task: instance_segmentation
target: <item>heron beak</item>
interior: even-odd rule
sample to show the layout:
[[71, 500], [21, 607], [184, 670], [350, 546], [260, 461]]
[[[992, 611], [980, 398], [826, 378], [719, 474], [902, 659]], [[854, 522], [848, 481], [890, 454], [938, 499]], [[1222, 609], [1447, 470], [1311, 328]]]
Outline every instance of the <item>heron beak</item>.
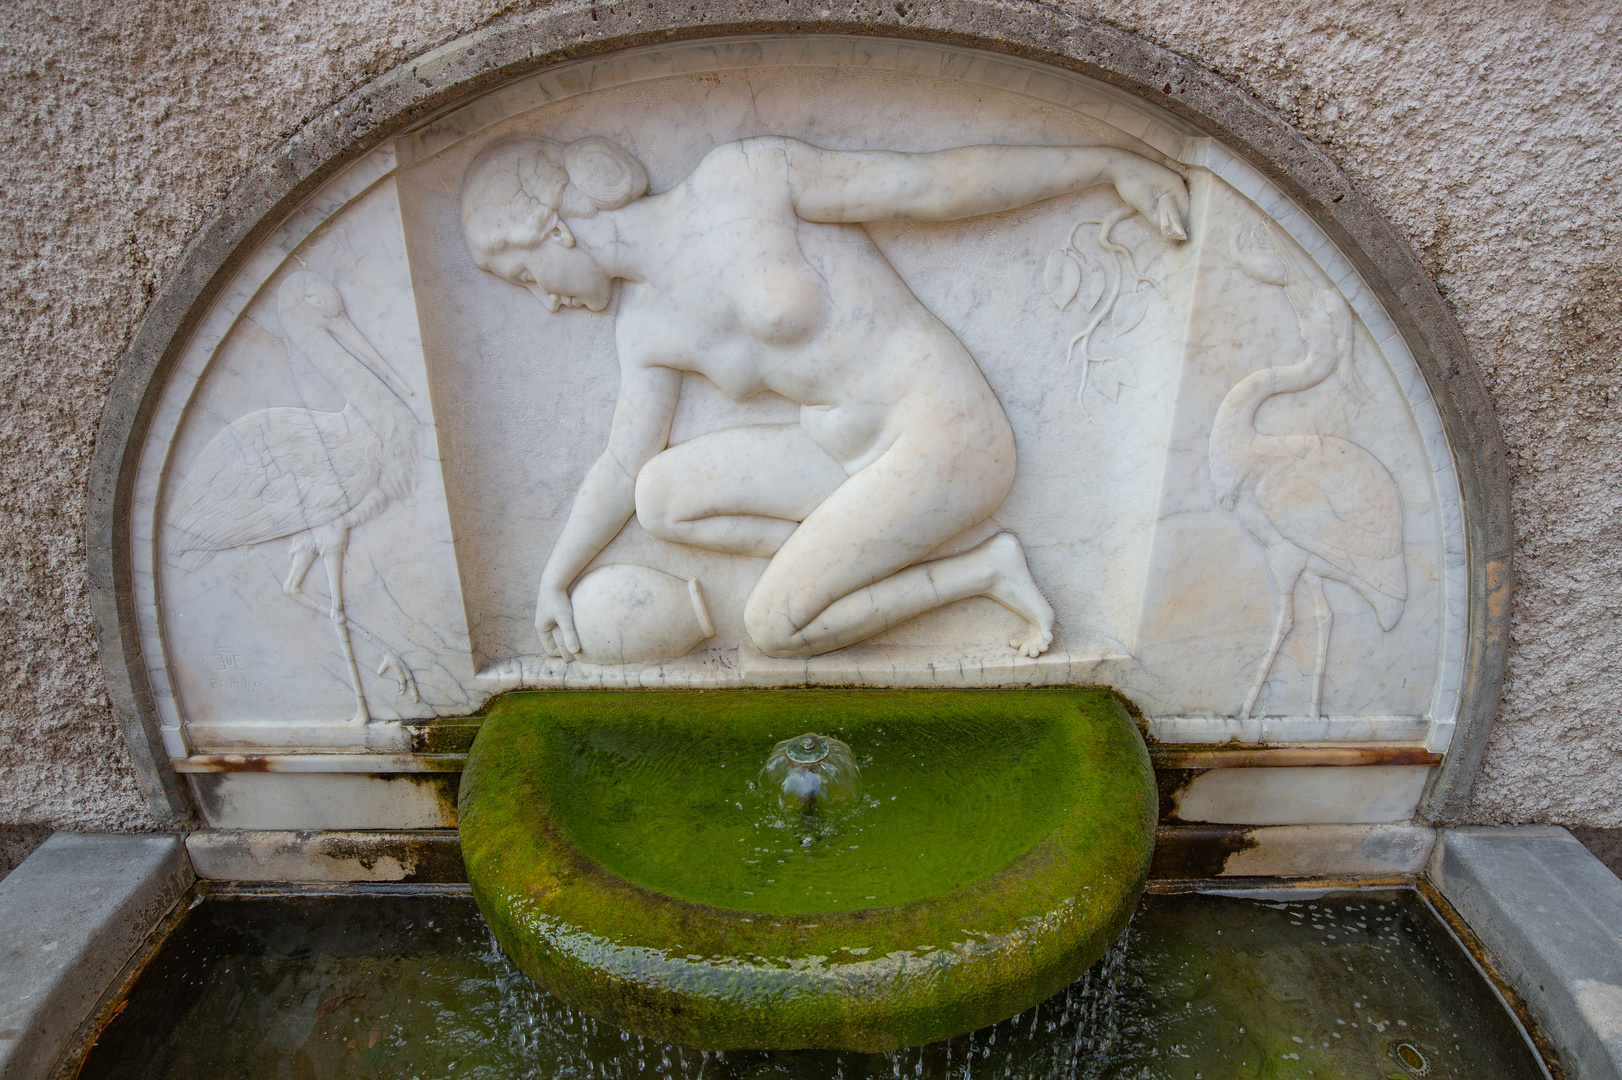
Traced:
[[369, 341], [354, 325], [347, 315], [341, 312], [330, 320], [328, 327], [330, 333], [347, 351], [364, 363], [401, 398], [415, 396], [410, 388]]
[[1230, 255], [1240, 270], [1253, 280], [1277, 286], [1287, 286], [1291, 279], [1288, 265], [1278, 246], [1268, 233], [1253, 233], [1251, 238], [1241, 238], [1239, 231], [1235, 230], [1229, 236]]

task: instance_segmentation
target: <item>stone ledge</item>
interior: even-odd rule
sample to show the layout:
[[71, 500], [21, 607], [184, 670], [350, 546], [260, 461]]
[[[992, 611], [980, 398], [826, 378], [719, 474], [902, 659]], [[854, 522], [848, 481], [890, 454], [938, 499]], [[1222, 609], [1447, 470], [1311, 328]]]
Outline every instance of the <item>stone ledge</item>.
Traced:
[[0, 925], [5, 931], [0, 947], [0, 1076], [7, 1080], [29, 1080], [47, 1075], [103, 992], [158, 923], [186, 894], [195, 878], [179, 837], [144, 835], [80, 835], [57, 832], [0, 883]]
[[1434, 831], [1429, 826], [1405, 824], [1322, 824], [1263, 826], [1206, 824], [1184, 825], [1162, 823], [1157, 831], [1155, 855], [1150, 874], [1152, 888], [1225, 879], [1338, 882], [1342, 887], [1357, 887], [1373, 883], [1411, 882], [1423, 872], [1434, 841]]
[[459, 883], [467, 881], [459, 840], [455, 830], [391, 831], [360, 830], [332, 831], [216, 830], [191, 833], [185, 843], [199, 877], [207, 880], [264, 883], [286, 882], [307, 883]]
[[1469, 925], [1557, 1049], [1570, 1075], [1586, 1080], [1622, 1080], [1622, 882], [1563, 828], [1552, 826], [1477, 827], [1442, 830], [1429, 869], [1431, 880]]
[[[1163, 825], [1158, 829], [1152, 880], [1176, 882], [1242, 878], [1313, 879], [1336, 880], [1350, 887], [1370, 882], [1413, 881], [1424, 871], [1436, 833], [1426, 825], [1329, 825], [1256, 826], [1235, 825]], [[206, 881], [263, 884], [343, 884], [362, 883], [443, 884], [467, 881], [457, 831], [445, 830], [204, 830], [187, 835], [186, 845], [198, 877]]]

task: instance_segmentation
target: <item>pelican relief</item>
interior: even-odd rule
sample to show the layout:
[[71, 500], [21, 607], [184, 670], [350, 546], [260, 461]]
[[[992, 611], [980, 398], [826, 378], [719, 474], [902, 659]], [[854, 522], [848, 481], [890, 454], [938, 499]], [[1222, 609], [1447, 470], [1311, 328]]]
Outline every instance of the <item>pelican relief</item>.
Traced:
[[[177, 536], [172, 556], [181, 569], [195, 572], [220, 551], [291, 537], [290, 565], [282, 590], [300, 604], [331, 619], [356, 699], [355, 724], [370, 718], [350, 635], [359, 635], [382, 653], [377, 674], [393, 673], [399, 693], [419, 701], [414, 675], [396, 652], [347, 616], [343, 596], [343, 561], [351, 531], [378, 516], [393, 501], [407, 497], [416, 482], [420, 453], [419, 424], [404, 399], [413, 393], [348, 317], [336, 286], [312, 272], [291, 273], [278, 289], [278, 310], [287, 349], [303, 357], [345, 400], [339, 411], [287, 406], [263, 409], [238, 418], [217, 434], [180, 475], [168, 519]], [[330, 600], [325, 606], [303, 590], [303, 581], [318, 556], [323, 562]], [[294, 363], [294, 376], [305, 400], [319, 400], [309, 372]]]

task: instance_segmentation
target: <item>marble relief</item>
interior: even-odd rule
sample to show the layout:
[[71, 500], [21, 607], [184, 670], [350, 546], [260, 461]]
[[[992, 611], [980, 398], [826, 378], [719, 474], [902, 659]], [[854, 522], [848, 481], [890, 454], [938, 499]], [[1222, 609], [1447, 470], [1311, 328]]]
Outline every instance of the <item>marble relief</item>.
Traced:
[[348, 204], [344, 213], [307, 236], [259, 286], [195, 387], [172, 444], [157, 516], [165, 652], [174, 693], [194, 736], [210, 745], [367, 745], [369, 721], [462, 713], [477, 703], [435, 436], [393, 182], [387, 179]]
[[1266, 548], [1268, 566], [1277, 595], [1278, 615], [1272, 638], [1238, 715], [1249, 717], [1283, 642], [1293, 626], [1296, 584], [1305, 582], [1312, 597], [1318, 639], [1309, 716], [1320, 715], [1333, 614], [1324, 588], [1327, 579], [1349, 586], [1374, 609], [1381, 631], [1389, 632], [1401, 616], [1407, 597], [1401, 494], [1391, 474], [1370, 451], [1355, 442], [1317, 431], [1268, 433], [1256, 426], [1257, 411], [1274, 396], [1308, 391], [1336, 374], [1345, 393], [1366, 397], [1356, 372], [1352, 312], [1330, 282], [1271, 228], [1248, 250], [1237, 236], [1232, 237], [1234, 261], [1251, 279], [1282, 288], [1295, 312], [1306, 355], [1300, 360], [1249, 374], [1229, 391], [1219, 405], [1209, 439], [1208, 461], [1219, 504], [1237, 513], [1248, 531]]
[[[1153, 277], [1140, 271], [1131, 248], [1112, 239], [1115, 226], [1130, 216], [1130, 208], [1116, 210], [1102, 218], [1081, 218], [1071, 229], [1065, 243], [1049, 254], [1044, 273], [1045, 290], [1060, 311], [1070, 309], [1073, 301], [1083, 327], [1070, 339], [1065, 351], [1065, 366], [1068, 370], [1079, 354], [1082, 362], [1077, 400], [1085, 412], [1089, 388], [1109, 402], [1117, 401], [1121, 388], [1136, 385], [1130, 361], [1117, 357], [1092, 355], [1100, 339], [1116, 340], [1131, 332], [1142, 321], [1152, 294], [1143, 288], [1147, 286], [1165, 300], [1167, 290]], [[1175, 227], [1167, 240], [1187, 239], [1180, 222], [1167, 222]], [[1080, 244], [1078, 236], [1088, 226], [1093, 227], [1090, 247]], [[1186, 184], [1182, 196], [1186, 205]]]
[[[1186, 239], [1187, 187], [1175, 171], [1134, 154], [1098, 147], [969, 146], [924, 153], [825, 149], [791, 138], [766, 136], [720, 145], [675, 187], [649, 197], [643, 164], [608, 139], [591, 136], [564, 145], [525, 138], [493, 145], [474, 162], [464, 185], [462, 216], [468, 247], [478, 268], [536, 295], [550, 311], [607, 308], [619, 282], [616, 322], [619, 390], [606, 448], [587, 471], [540, 576], [535, 629], [550, 656], [573, 658], [581, 651], [571, 584], [632, 518], [659, 540], [723, 554], [768, 559], [743, 606], [748, 638], [768, 657], [814, 656], [850, 646], [927, 612], [977, 596], [996, 601], [1024, 621], [1007, 643], [1019, 655], [1036, 658], [1052, 643], [1054, 611], [1036, 585], [1017, 536], [1004, 530], [958, 555], [930, 560], [929, 554], [991, 516], [1006, 498], [1017, 467], [1012, 426], [971, 354], [913, 295], [861, 227], [873, 221], [943, 222], [988, 215], [1098, 186], [1111, 186], [1126, 207], [1099, 225], [1099, 247], [1113, 259], [1112, 224], [1134, 211], [1153, 221], [1168, 243]], [[800, 406], [799, 423], [721, 427], [672, 447], [668, 438], [684, 371], [702, 375], [736, 401], [771, 392]], [[1104, 306], [1113, 308], [1122, 284], [1116, 275]]]
[[399, 745], [398, 719], [462, 713], [510, 686], [965, 685], [1108, 683], [1122, 688], [1172, 738], [1420, 738], [1447, 711], [1456, 586], [1448, 539], [1457, 498], [1434, 421], [1392, 327], [1319, 233], [1217, 149], [1082, 79], [1021, 76], [1018, 62], [978, 60], [946, 78], [938, 46], [908, 45], [840, 66], [779, 43], [661, 50], [538, 77], [404, 138], [238, 289], [240, 307], [174, 389], [173, 421], [154, 430], [152, 628], [183, 747]]
[[[317, 274], [302, 271], [286, 276], [278, 290], [278, 312], [286, 347], [305, 362], [294, 368], [304, 382], [315, 376], [340, 394], [342, 408], [278, 407], [254, 411], [227, 424], [177, 475], [168, 522], [172, 554], [182, 572], [196, 573], [220, 551], [290, 538], [290, 565], [282, 587], [288, 598], [331, 619], [356, 699], [355, 724], [370, 720], [352, 639], [360, 636], [380, 654], [376, 673], [396, 679], [398, 693], [419, 702], [415, 676], [397, 652], [348, 616], [343, 599], [343, 563], [352, 530], [374, 520], [392, 502], [408, 497], [416, 483], [421, 453], [419, 423], [404, 402], [413, 392], [348, 317], [338, 288]], [[318, 557], [325, 571], [328, 600], [324, 605], [305, 592], [304, 581]], [[320, 391], [301, 386], [307, 401]]]

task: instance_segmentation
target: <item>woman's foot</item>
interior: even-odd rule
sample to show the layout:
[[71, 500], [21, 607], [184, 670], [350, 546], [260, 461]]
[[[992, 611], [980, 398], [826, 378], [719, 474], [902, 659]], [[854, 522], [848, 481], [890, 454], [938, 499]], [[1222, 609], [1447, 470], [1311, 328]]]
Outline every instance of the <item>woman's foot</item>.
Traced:
[[1010, 639], [1010, 645], [1021, 655], [1034, 658], [1049, 649], [1053, 638], [1054, 612], [1039, 590], [1031, 574], [1021, 544], [1012, 533], [1002, 531], [975, 548], [990, 560], [994, 575], [992, 583], [983, 593], [1028, 621], [1028, 627]]

